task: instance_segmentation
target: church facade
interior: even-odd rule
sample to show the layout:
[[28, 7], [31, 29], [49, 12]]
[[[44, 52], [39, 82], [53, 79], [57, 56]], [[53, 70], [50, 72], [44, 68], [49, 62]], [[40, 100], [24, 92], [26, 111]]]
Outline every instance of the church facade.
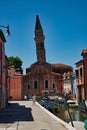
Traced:
[[[46, 60], [46, 53], [44, 43], [45, 37], [43, 33], [43, 30], [41, 25], [40, 20], [38, 15], [36, 15], [35, 32], [34, 30], [35, 36], [34, 38], [36, 46], [36, 51], [37, 61], [35, 62], [30, 66], [26, 68], [26, 73], [23, 77], [23, 95], [28, 95], [28, 94], [32, 95], [36, 94], [34, 95], [45, 95], [43, 94], [52, 92], [56, 93], [58, 92], [62, 93], [64, 88], [63, 89], [64, 85], [65, 84], [63, 84], [66, 79], [63, 78], [64, 73], [69, 74], [73, 72], [73, 68], [71, 66], [60, 63], [54, 64], [48, 63]], [[69, 81], [70, 85], [72, 81], [68, 76], [67, 82], [68, 81]], [[72, 89], [72, 86], [71, 84], [71, 87], [71, 88], [68, 89]]]

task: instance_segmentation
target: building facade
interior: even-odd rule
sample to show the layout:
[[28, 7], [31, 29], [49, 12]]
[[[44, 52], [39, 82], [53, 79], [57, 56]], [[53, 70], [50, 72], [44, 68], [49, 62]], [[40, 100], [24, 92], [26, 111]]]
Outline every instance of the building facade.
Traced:
[[82, 50], [81, 56], [83, 56], [83, 59], [77, 62], [76, 65], [76, 78], [77, 92], [78, 96], [77, 94], [78, 100], [79, 101], [83, 101], [81, 100], [87, 99], [87, 50], [83, 49], [85, 50]]
[[9, 100], [22, 100], [22, 96], [23, 86], [23, 76], [19, 70], [13, 66], [9, 66], [11, 67], [8, 67], [8, 90]]
[[63, 64], [58, 63], [56, 64], [51, 64], [46, 61], [46, 52], [44, 43], [45, 37], [43, 33], [43, 30], [40, 22], [39, 17], [40, 16], [36, 15], [36, 20], [34, 34], [35, 32], [35, 36], [34, 38], [36, 46], [36, 51], [37, 61], [30, 66], [31, 67], [26, 68], [26, 73], [23, 77], [23, 95], [29, 95], [27, 94], [34, 95], [32, 94], [39, 95], [44, 95], [45, 93], [56, 92], [54, 93], [60, 92], [62, 93], [64, 88], [63, 87], [64, 84], [63, 83], [62, 75], [66, 72], [66, 73], [71, 72], [69, 73], [73, 72], [73, 68], [71, 66]]
[[5, 55], [5, 43], [6, 41], [3, 33], [1, 29], [0, 30], [0, 109], [4, 108], [5, 106], [6, 108], [8, 98], [7, 95], [7, 89], [8, 91], [7, 84], [7, 59]]

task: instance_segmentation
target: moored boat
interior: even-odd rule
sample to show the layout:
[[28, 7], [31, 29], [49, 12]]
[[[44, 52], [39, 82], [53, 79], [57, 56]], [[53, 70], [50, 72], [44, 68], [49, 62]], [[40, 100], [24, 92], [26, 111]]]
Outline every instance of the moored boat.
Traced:
[[45, 107], [47, 109], [51, 112], [53, 113], [57, 113], [58, 111], [58, 105], [56, 103], [49, 101], [48, 101]]
[[65, 99], [61, 97], [58, 97], [58, 102], [61, 103], [65, 103]]
[[67, 103], [69, 106], [70, 107], [78, 107], [78, 104], [76, 100], [68, 100]]

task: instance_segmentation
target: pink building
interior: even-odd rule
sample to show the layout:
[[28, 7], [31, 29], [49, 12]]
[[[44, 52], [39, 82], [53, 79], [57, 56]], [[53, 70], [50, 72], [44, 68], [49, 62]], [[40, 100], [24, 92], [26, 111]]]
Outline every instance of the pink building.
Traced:
[[76, 79], [77, 89], [78, 97], [78, 101], [82, 101], [83, 99], [87, 99], [87, 50], [83, 49], [81, 55], [82, 57], [83, 55], [83, 59], [77, 62], [76, 65]]

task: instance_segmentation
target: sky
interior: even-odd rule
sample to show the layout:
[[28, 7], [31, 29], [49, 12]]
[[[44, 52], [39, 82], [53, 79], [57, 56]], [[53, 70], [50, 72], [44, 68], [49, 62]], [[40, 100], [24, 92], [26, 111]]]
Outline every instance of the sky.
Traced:
[[[17, 55], [23, 62], [23, 68], [24, 74], [26, 69], [26, 68], [30, 66], [32, 64], [37, 61], [36, 52], [36, 47], [34, 39], [34, 31], [36, 18], [36, 14], [40, 15], [39, 16], [45, 37], [45, 41], [44, 41], [46, 53], [46, 61], [50, 63], [61, 63], [66, 64], [72, 66], [75, 70], [75, 63], [82, 59], [81, 55], [82, 49], [87, 49], [87, 0], [1, 0], [0, 3], [0, 25], [4, 25], [5, 26], [9, 25], [10, 26], [10, 30], [11, 36], [9, 37], [5, 37], [6, 39], [5, 48], [5, 52], [8, 57], [12, 56], [16, 57]], [[1, 29], [3, 30], [5, 36], [6, 30], [5, 28], [0, 28]]]

